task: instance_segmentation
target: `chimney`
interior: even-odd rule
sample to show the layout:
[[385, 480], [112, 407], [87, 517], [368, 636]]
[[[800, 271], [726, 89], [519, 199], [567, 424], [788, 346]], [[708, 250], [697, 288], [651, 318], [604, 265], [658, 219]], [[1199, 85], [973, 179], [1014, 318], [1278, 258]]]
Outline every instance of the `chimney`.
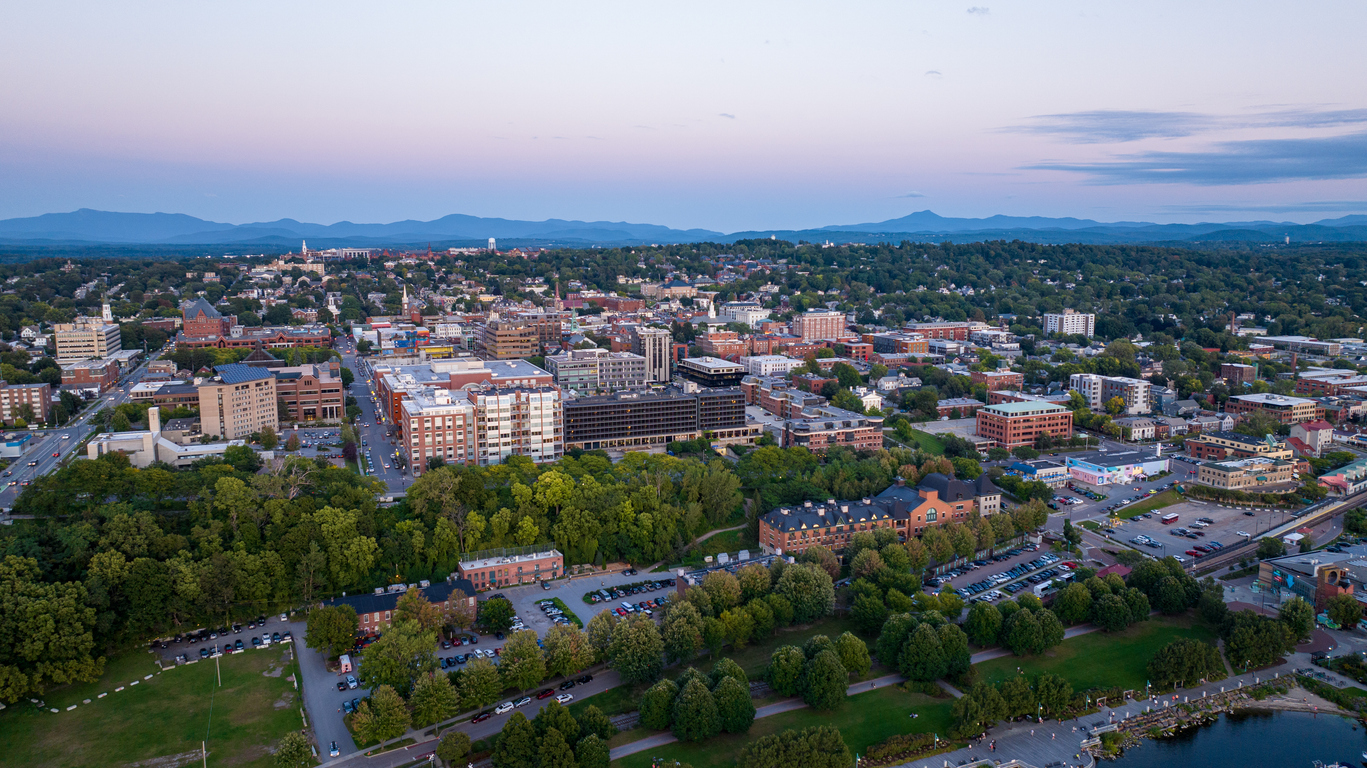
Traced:
[[803, 507], [806, 508], [810, 509], [812, 506], [812, 502], [809, 500], [807, 500], [803, 502]]
[[849, 506], [847, 505], [841, 505], [839, 510], [843, 513], [848, 513], [849, 511]]
[[899, 475], [895, 479], [895, 483], [897, 487], [905, 487], [906, 482], [904, 478]]
[[159, 407], [153, 407], [148, 409], [148, 430], [153, 433], [159, 433], [161, 430], [161, 424], [160, 420]]

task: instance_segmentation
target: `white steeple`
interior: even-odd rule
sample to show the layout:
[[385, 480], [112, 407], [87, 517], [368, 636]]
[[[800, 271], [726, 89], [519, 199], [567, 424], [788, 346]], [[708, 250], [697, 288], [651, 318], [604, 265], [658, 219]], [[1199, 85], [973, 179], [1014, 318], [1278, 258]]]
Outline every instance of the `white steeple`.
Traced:
[[307, 255], [308, 251], [306, 243], [306, 240], [301, 240], [301, 255]]
[[111, 306], [106, 296], [104, 299], [102, 309], [102, 318], [105, 323], [112, 323], [114, 318], [113, 318]]

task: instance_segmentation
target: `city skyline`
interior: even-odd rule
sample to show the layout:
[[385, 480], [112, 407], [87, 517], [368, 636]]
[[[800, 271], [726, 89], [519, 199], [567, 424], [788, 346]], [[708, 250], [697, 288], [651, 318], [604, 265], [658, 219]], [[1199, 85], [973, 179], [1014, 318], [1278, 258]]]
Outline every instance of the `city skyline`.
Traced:
[[696, 4], [680, 10], [604, 4], [584, 9], [539, 5], [477, 9], [430, 4], [381, 9], [342, 5], [190, 7], [137, 4], [72, 13], [46, 6], [16, 9], [2, 32], [7, 110], [0, 118], [0, 219], [74, 210], [165, 211], [236, 223], [291, 218], [322, 223], [433, 219], [450, 213], [529, 220], [552, 218], [641, 222], [722, 231], [813, 227], [885, 220], [928, 209], [945, 216], [1029, 215], [1168, 222], [1265, 219], [1308, 222], [1367, 210], [1367, 103], [1341, 86], [1367, 75], [1353, 36], [1367, 10], [1347, 3], [1290, 8], [1263, 3], [1126, 7], [1065, 3], [1046, 8], [997, 3], [873, 4], [856, 7]]

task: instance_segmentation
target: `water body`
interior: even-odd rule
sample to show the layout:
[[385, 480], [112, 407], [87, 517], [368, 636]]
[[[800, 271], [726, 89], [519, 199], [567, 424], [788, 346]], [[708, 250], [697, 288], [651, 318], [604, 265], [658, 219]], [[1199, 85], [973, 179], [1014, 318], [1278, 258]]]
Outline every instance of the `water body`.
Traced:
[[1251, 713], [1224, 714], [1217, 723], [1186, 731], [1175, 738], [1159, 740], [1143, 739], [1139, 746], [1128, 749], [1119, 760], [1100, 762], [1101, 768], [1173, 768], [1179, 766], [1197, 768], [1310, 768], [1315, 759], [1329, 764], [1336, 760], [1352, 766], [1363, 766], [1362, 752], [1367, 749], [1367, 729], [1355, 721], [1336, 716], [1285, 712]]

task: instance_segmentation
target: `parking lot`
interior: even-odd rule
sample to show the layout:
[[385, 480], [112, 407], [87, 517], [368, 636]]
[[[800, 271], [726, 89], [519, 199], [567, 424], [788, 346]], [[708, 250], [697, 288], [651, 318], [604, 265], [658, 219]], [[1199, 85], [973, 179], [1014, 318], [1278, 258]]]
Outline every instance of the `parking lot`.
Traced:
[[947, 582], [941, 581], [937, 584], [927, 583], [927, 589], [937, 589], [947, 583], [966, 601], [984, 600], [992, 602], [1013, 597], [1051, 579], [1062, 577], [1074, 567], [1072, 563], [1053, 553], [1040, 552], [1038, 545], [1027, 545], [1009, 551], [993, 559], [980, 560], [951, 573], [955, 574]]
[[[1227, 547], [1244, 542], [1245, 534], [1254, 536], [1290, 519], [1289, 513], [1251, 508], [1228, 507], [1213, 503], [1188, 501], [1165, 507], [1132, 519], [1117, 528], [1114, 538], [1135, 544], [1141, 550], [1158, 557], [1173, 555], [1186, 562], [1195, 560], [1186, 552], [1199, 544], [1209, 546], [1212, 541]], [[1160, 546], [1151, 546], [1132, 541], [1141, 535], [1146, 536]], [[1161, 519], [1170, 514], [1178, 515], [1176, 521], [1166, 526]], [[1201, 523], [1201, 517], [1214, 522]], [[1178, 536], [1179, 528], [1184, 532]]]

